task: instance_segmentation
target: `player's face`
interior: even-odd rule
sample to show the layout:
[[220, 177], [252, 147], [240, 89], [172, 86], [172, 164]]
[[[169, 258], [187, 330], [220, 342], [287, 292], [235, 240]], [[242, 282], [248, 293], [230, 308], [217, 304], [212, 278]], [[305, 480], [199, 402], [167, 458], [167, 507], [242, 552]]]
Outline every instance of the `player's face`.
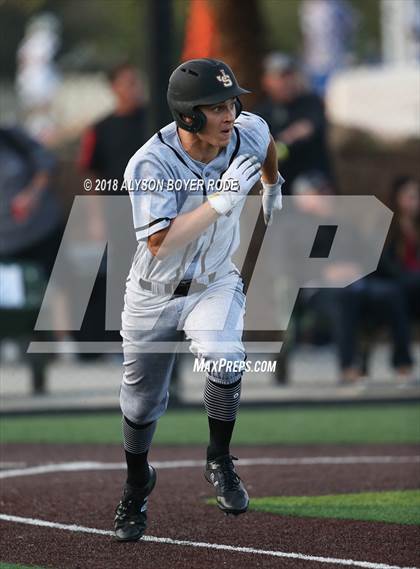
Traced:
[[231, 98], [223, 102], [213, 105], [209, 105], [201, 106], [200, 108], [207, 118], [205, 128], [199, 132], [198, 135], [201, 140], [212, 146], [223, 147], [228, 145], [232, 135], [234, 122], [236, 117], [235, 99]]

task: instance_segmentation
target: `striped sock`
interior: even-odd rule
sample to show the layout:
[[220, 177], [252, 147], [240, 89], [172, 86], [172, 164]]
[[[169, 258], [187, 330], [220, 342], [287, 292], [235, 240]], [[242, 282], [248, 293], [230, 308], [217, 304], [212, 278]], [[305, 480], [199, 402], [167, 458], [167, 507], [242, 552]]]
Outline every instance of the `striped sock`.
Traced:
[[216, 383], [207, 377], [204, 393], [204, 404], [209, 418], [225, 421], [233, 421], [235, 420], [240, 401], [241, 385], [241, 379], [231, 384], [226, 384]]
[[241, 386], [241, 379], [231, 384], [218, 384], [207, 378], [204, 396], [205, 407], [208, 415], [210, 441], [207, 450], [207, 460], [212, 460], [224, 455], [230, 454], [229, 447], [235, 423], [236, 415], [239, 406]]
[[145, 425], [140, 425], [133, 423], [123, 416], [123, 434], [125, 454], [127, 466], [127, 488], [144, 488], [149, 479], [148, 453], [156, 426], [156, 422], [149, 423]]
[[135, 454], [141, 454], [148, 451], [150, 447], [156, 427], [157, 423], [156, 421], [143, 425], [138, 425], [130, 421], [125, 417], [123, 417], [123, 433], [124, 449], [129, 452]]

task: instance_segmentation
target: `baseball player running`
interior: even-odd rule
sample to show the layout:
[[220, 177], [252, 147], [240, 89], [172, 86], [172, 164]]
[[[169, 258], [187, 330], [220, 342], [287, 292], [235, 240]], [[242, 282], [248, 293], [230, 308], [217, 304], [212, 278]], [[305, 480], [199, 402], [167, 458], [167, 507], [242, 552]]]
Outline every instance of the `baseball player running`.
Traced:
[[231, 259], [239, 240], [239, 217], [247, 195], [262, 177], [262, 201], [265, 219], [268, 224], [274, 209], [280, 209], [282, 178], [278, 172], [275, 145], [265, 120], [243, 110], [238, 96], [249, 92], [239, 86], [231, 68], [220, 60], [198, 59], [183, 63], [170, 76], [167, 97], [168, 103], [175, 120], [153, 136], [129, 161], [125, 174], [125, 182], [129, 188], [138, 246], [127, 281], [121, 333], [123, 339], [124, 371], [120, 394], [120, 402], [123, 415], [123, 437], [127, 468], [127, 479], [115, 518], [115, 536], [120, 541], [137, 541], [145, 533], [147, 518], [147, 500], [156, 483], [156, 471], [148, 462], [148, 454], [157, 422], [167, 408], [169, 384], [178, 341], [189, 340], [191, 352], [207, 365], [204, 404], [208, 416], [209, 440], [204, 476], [215, 490], [219, 508], [227, 514], [239, 514], [247, 511], [249, 499], [243, 483], [235, 470], [230, 445], [240, 399], [241, 379], [246, 357], [242, 340], [245, 299], [241, 277]]

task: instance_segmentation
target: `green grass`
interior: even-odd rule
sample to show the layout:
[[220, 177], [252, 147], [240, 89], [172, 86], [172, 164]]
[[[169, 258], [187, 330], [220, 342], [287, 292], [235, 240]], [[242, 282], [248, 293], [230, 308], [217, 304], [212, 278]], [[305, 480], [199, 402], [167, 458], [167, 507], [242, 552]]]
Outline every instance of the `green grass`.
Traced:
[[316, 496], [282, 497], [268, 497], [251, 499], [250, 509], [284, 516], [344, 519], [420, 525], [420, 490], [378, 492]]
[[[242, 409], [239, 415], [234, 437], [234, 444], [239, 445], [286, 444], [323, 444], [416, 443], [420, 442], [420, 404], [385, 404], [368, 406], [283, 407], [260, 409]], [[0, 424], [0, 442], [85, 443], [121, 443], [121, 422], [119, 414], [115, 413], [102, 414], [38, 416], [28, 416], [4, 418]], [[178, 445], [207, 444], [207, 423], [204, 411], [188, 410], [170, 411], [160, 420], [155, 439], [155, 444]]]

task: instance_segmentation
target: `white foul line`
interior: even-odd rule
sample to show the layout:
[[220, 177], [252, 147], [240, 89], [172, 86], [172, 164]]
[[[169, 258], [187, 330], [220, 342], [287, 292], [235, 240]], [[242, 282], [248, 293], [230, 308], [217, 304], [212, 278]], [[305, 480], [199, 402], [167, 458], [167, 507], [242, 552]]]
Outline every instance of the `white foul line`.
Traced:
[[[306, 555], [298, 553], [267, 550], [245, 547], [233, 546], [221, 544], [209, 543], [150, 536], [143, 536], [142, 541], [200, 548], [204, 548], [250, 554], [302, 560], [328, 564], [336, 564], [345, 566], [358, 567], [366, 569], [420, 569], [415, 567], [404, 567], [379, 563], [327, 557]], [[75, 532], [109, 536], [114, 536], [112, 531], [86, 527], [73, 524], [65, 524], [36, 519], [0, 514], [0, 520], [8, 522], [19, 523], [41, 527], [45, 527]]]
[[[247, 458], [239, 460], [239, 465], [244, 466], [256, 466], [260, 465], [275, 466], [326, 465], [338, 465], [379, 464], [406, 464], [420, 463], [420, 456], [354, 456], [330, 457], [326, 456], [324, 457], [269, 458]], [[31, 467], [8, 470], [0, 472], [0, 479], [12, 478], [16, 477], [61, 472], [75, 472], [95, 470], [120, 470], [126, 467], [125, 463], [120, 462], [116, 463], [109, 463], [90, 461], [75, 462], [48, 464]], [[177, 461], [153, 461], [153, 465], [160, 469], [175, 469], [180, 468], [203, 467], [205, 463], [203, 460], [179, 460]]]

